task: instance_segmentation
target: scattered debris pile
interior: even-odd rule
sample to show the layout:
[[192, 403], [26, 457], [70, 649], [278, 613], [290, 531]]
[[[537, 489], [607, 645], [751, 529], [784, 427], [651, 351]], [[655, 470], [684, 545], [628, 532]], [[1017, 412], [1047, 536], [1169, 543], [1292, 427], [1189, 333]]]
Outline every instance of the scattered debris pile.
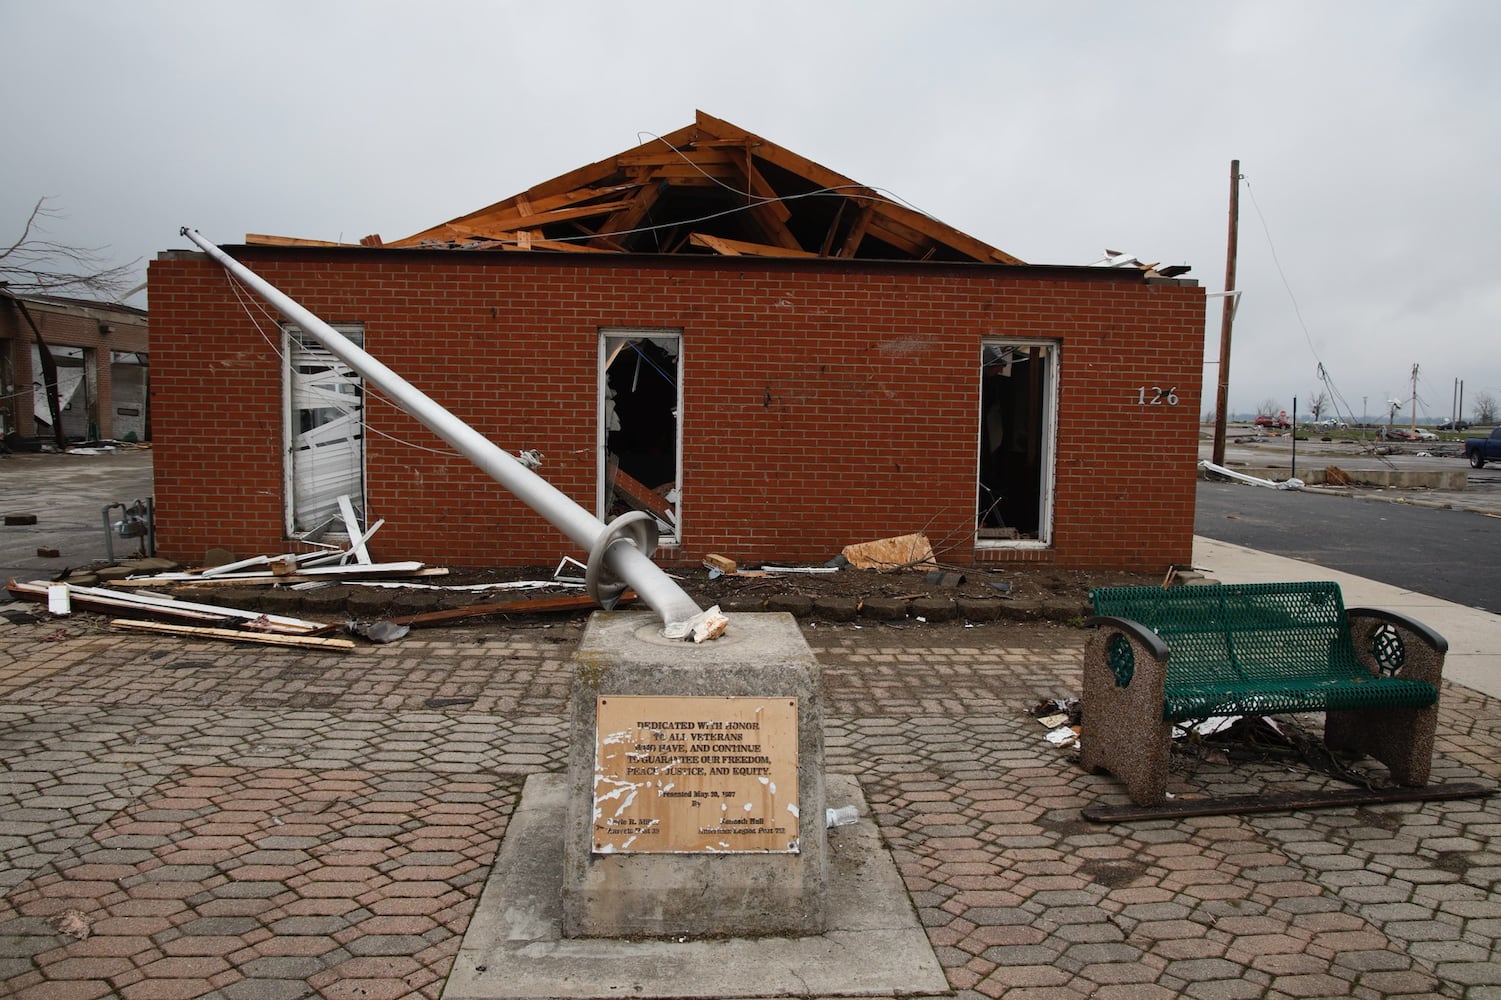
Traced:
[[[377, 521], [369, 530], [352, 531], [348, 547], [323, 551], [242, 558], [221, 549], [210, 552], [201, 567], [186, 569], [166, 559], [143, 558], [61, 573], [55, 580], [10, 584], [10, 594], [61, 614], [76, 610], [112, 615], [111, 626], [201, 638], [295, 646], [337, 651], [358, 648], [355, 639], [376, 643], [395, 642], [416, 628], [481, 620], [531, 624], [561, 615], [582, 615], [598, 607], [583, 589], [584, 564], [565, 555], [554, 568], [449, 569], [412, 561], [374, 562], [364, 544], [381, 524]], [[868, 621], [896, 628], [908, 624], [1025, 621], [1078, 623], [1090, 613], [1089, 593], [1092, 587], [1154, 583], [1161, 579], [1149, 574], [1081, 572], [1028, 564], [965, 567], [943, 564], [921, 532], [851, 544], [824, 565], [744, 567], [728, 555], [710, 554], [701, 566], [672, 570], [672, 574], [703, 608], [718, 604], [729, 613], [786, 612], [805, 620], [836, 622]], [[1199, 582], [1189, 570], [1171, 566], [1167, 583]], [[636, 596], [627, 590], [620, 602], [627, 606]]]
[[[1175, 725], [1172, 747], [1172, 770], [1193, 773], [1201, 767], [1253, 762], [1298, 766], [1371, 791], [1392, 787], [1391, 781], [1379, 764], [1375, 772], [1350, 764], [1328, 748], [1322, 739], [1295, 716], [1221, 716]], [[1028, 714], [1047, 730], [1043, 739], [1062, 750], [1078, 750], [1083, 714], [1081, 703], [1076, 699], [1043, 699], [1028, 708]]]

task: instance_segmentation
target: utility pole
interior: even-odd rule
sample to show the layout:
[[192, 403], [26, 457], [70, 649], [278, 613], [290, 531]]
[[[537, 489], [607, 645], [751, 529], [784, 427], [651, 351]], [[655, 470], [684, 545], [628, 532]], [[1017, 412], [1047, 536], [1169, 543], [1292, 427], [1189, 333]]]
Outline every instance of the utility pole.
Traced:
[[1411, 371], [1411, 398], [1410, 421], [1410, 429], [1415, 435], [1416, 427], [1416, 388], [1419, 371], [1419, 364], [1413, 363]]
[[1228, 400], [1232, 325], [1236, 302], [1236, 270], [1238, 235], [1238, 216], [1239, 160], [1231, 160], [1228, 230], [1225, 287], [1225, 294], [1222, 310], [1216, 405], [1216, 422], [1213, 441], [1213, 464], [1224, 466], [1225, 460], [1226, 428]]

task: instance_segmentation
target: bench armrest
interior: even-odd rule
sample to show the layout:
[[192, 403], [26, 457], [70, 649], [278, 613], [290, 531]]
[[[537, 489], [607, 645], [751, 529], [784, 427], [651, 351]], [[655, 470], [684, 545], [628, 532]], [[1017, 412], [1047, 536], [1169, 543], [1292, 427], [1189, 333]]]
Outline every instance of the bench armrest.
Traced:
[[1441, 684], [1443, 664], [1448, 646], [1447, 640], [1433, 629], [1405, 615], [1385, 609], [1371, 608], [1351, 608], [1346, 613], [1357, 658], [1374, 674], [1392, 671], [1392, 661], [1380, 662], [1380, 651], [1376, 649], [1379, 629], [1388, 628], [1395, 630], [1399, 666], [1395, 670], [1401, 676], [1409, 679], [1426, 681], [1437, 687]]
[[1372, 607], [1347, 608], [1347, 617], [1353, 621], [1357, 617], [1373, 618], [1413, 633], [1437, 653], [1442, 654], [1447, 653], [1448, 643], [1446, 638], [1425, 624], [1399, 612]]
[[1111, 616], [1094, 616], [1085, 621], [1086, 626], [1115, 628], [1139, 642], [1150, 651], [1154, 658], [1164, 663], [1169, 659], [1170, 652], [1168, 647], [1161, 637], [1141, 623], [1135, 620]]

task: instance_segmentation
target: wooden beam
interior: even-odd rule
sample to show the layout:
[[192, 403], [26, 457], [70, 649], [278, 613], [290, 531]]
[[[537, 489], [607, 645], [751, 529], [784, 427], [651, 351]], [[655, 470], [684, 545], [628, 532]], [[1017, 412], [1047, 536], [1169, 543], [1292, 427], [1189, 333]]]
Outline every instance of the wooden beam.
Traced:
[[[856, 182], [815, 162], [751, 134], [729, 123], [699, 111], [696, 115], [696, 126], [709, 135], [721, 139], [739, 139], [749, 137], [761, 140], [756, 155], [809, 181], [819, 188], [835, 189], [850, 195], [862, 194], [875, 197], [875, 193], [864, 188]], [[1021, 260], [920, 213], [883, 199], [877, 210], [891, 219], [893, 225], [900, 225], [980, 261], [1021, 264]]]
[[692, 233], [690, 239], [690, 243], [710, 249], [721, 255], [732, 256], [740, 255], [791, 258], [812, 258], [820, 256], [810, 251], [736, 240], [699, 233]]
[[909, 233], [923, 242], [932, 241], [959, 251], [977, 261], [1016, 264], [1025, 263], [1019, 259], [924, 214], [888, 201], [877, 206], [877, 213], [881, 218], [880, 226], [888, 231]]
[[[535, 199], [597, 183], [618, 173], [620, 169], [618, 159], [621, 154], [615, 154], [610, 157], [584, 166], [544, 182], [529, 189], [528, 194]], [[652, 138], [626, 151], [647, 150], [664, 142], [673, 146], [683, 146], [692, 142], [695, 130], [693, 126], [686, 126], [664, 136]]]
[[770, 184], [756, 167], [749, 146], [744, 149], [744, 158], [737, 165], [749, 193], [759, 198], [766, 209], [774, 214], [778, 222], [784, 223], [791, 218], [792, 212], [785, 202], [780, 199], [780, 194]]
[[[604, 246], [594, 246], [581, 242], [564, 241], [533, 238], [530, 242], [529, 250], [546, 250], [570, 253], [602, 253], [609, 254], [623, 252], [618, 248], [611, 248]], [[510, 250], [518, 250], [523, 248], [517, 244], [503, 244], [501, 249]]]
[[319, 240], [263, 234], [247, 233], [244, 240], [247, 245], [270, 246], [337, 247], [347, 247], [360, 245], [333, 241]]
[[840, 199], [833, 219], [827, 231], [818, 256], [827, 257], [831, 256], [832, 246], [845, 210], [850, 203], [850, 199]]
[[705, 168], [711, 173], [715, 172], [714, 168], [731, 168], [737, 165], [738, 157], [734, 147], [702, 149], [690, 147], [674, 149], [663, 147], [657, 149], [633, 151], [622, 154], [616, 158], [621, 167], [628, 168], [690, 164]]
[[615, 494], [626, 501], [632, 507], [645, 511], [670, 524], [676, 524], [676, 516], [671, 504], [652, 489], [629, 475], [617, 466], [613, 469], [612, 478]]
[[772, 243], [790, 250], [803, 250], [801, 243], [785, 224], [792, 214], [786, 204], [779, 200], [780, 196], [756, 168], [747, 149], [740, 167], [740, 177], [752, 199], [750, 203], [750, 214]]
[[660, 197], [665, 184], [654, 182], [641, 185], [627, 206], [600, 223], [597, 239], [591, 241], [592, 246], [603, 249], [609, 247], [622, 251], [625, 247], [614, 239], [615, 235], [624, 235], [637, 228]]
[[276, 634], [242, 630], [182, 625], [126, 619], [113, 619], [110, 623], [111, 627], [133, 631], [141, 631], [192, 638], [204, 638], [256, 644], [283, 646], [337, 652], [349, 652], [355, 648], [355, 643], [349, 639]]
[[853, 258], [856, 253], [868, 230], [871, 221], [874, 216], [874, 204], [867, 200], [860, 200], [861, 209], [845, 238], [836, 256], [842, 258]]
[[386, 246], [418, 246], [425, 240], [444, 239], [450, 227], [486, 222], [504, 227], [520, 221], [525, 216], [519, 207], [522, 202], [526, 203], [533, 214], [620, 194], [637, 187], [633, 182], [596, 187], [582, 186], [540, 195], [535, 188], [440, 224], [406, 238], [386, 244]]
[[471, 223], [455, 224], [447, 228], [473, 236], [495, 239], [514, 239], [514, 233], [521, 229], [536, 229], [547, 225], [612, 213], [629, 204], [627, 200], [612, 201], [555, 209], [548, 212], [529, 215], [516, 214], [499, 219]]

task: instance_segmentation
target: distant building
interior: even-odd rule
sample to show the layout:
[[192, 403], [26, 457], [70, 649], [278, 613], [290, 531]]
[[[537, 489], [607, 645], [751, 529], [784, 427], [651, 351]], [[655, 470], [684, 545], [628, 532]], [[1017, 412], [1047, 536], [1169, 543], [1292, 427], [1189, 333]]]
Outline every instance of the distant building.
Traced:
[[149, 335], [147, 310], [120, 304], [42, 294], [21, 294], [0, 290], [0, 438], [11, 441], [39, 438], [49, 441], [55, 439], [53, 419], [47, 396], [42, 352], [45, 346], [56, 368], [58, 404], [64, 438], [75, 441], [103, 439], [148, 440], [151, 434], [149, 404]]
[[[699, 113], [694, 124], [402, 240], [344, 245], [258, 235], [227, 250], [505, 449], [541, 452], [540, 475], [601, 517], [634, 507], [657, 518], [668, 566], [722, 552], [744, 564], [824, 562], [850, 543], [922, 531], [949, 564], [1028, 562], [1070, 567], [1154, 569], [1191, 560], [1205, 299], [1196, 282], [1116, 253], [1096, 266], [1034, 266], [729, 123]], [[432, 434], [375, 394], [317, 343], [273, 315], [202, 253], [169, 250], [152, 263], [157, 541], [163, 554], [194, 561], [212, 546], [249, 554], [280, 554], [342, 527], [336, 501], [344, 494], [365, 520], [387, 522], [371, 543], [377, 557], [460, 565], [555, 565], [572, 544]], [[976, 196], [1015, 198], [1001, 185]]]

